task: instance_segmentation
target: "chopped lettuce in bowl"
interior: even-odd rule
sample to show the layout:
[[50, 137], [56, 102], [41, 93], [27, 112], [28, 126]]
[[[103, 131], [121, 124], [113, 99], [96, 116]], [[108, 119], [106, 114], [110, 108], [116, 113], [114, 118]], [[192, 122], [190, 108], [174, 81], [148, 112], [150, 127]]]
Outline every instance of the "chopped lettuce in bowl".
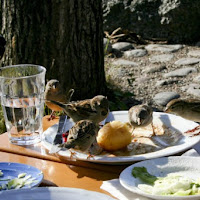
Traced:
[[155, 195], [166, 195], [183, 196], [200, 194], [200, 179], [196, 180], [196, 181], [188, 177], [185, 177], [180, 175], [176, 173], [169, 174], [165, 177], [157, 177], [150, 174], [148, 172], [145, 167], [134, 167], [132, 171], [132, 175], [136, 178], [140, 178], [143, 182], [148, 184], [138, 184], [138, 188], [147, 193]]

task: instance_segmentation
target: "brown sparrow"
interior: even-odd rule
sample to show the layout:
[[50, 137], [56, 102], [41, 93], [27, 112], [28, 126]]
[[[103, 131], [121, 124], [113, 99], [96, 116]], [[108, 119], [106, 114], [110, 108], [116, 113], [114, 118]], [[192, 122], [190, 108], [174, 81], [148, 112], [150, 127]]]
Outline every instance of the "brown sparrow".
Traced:
[[95, 140], [99, 129], [99, 126], [95, 123], [89, 120], [82, 120], [75, 123], [75, 124], [69, 131], [69, 132], [66, 143], [64, 143], [58, 146], [60, 147], [68, 149], [72, 148], [83, 151], [84, 152], [88, 151]]
[[145, 104], [140, 104], [142, 105], [137, 105], [130, 108], [128, 112], [129, 120], [129, 121], [133, 128], [142, 127], [149, 125], [151, 123], [152, 123], [153, 118], [152, 113], [153, 115], [153, 111], [151, 107]]
[[60, 102], [51, 100], [49, 101], [61, 107], [68, 117], [72, 118], [73, 121], [76, 122], [78, 121], [87, 119], [92, 121], [95, 123], [99, 123], [104, 120], [107, 116], [109, 112], [109, 106], [108, 101], [106, 97], [101, 95], [98, 95], [93, 98], [79, 101], [71, 102], [64, 104]]
[[196, 122], [200, 122], [200, 102], [199, 100], [191, 99], [173, 99], [167, 104], [165, 109], [164, 112], [171, 113], [178, 115], [186, 119], [191, 120]]
[[54, 115], [55, 111], [62, 111], [62, 108], [59, 106], [49, 101], [50, 100], [58, 101], [64, 103], [66, 103], [70, 101], [72, 94], [73, 96], [74, 90], [72, 89], [71, 88], [68, 92], [68, 94], [65, 93], [61, 87], [61, 86], [58, 80], [54, 79], [51, 80], [47, 82], [44, 96], [45, 100], [45, 103], [52, 111], [51, 115], [49, 119], [50, 120], [56, 117]]

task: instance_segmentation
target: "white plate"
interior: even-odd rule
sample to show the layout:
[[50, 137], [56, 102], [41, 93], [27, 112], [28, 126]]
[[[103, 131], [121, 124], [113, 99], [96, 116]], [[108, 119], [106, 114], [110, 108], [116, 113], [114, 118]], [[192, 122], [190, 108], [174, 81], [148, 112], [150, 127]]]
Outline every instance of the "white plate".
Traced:
[[[184, 137], [173, 146], [167, 147], [161, 150], [144, 154], [129, 156], [121, 156], [111, 157], [103, 155], [101, 156], [95, 156], [90, 159], [88, 159], [88, 154], [80, 153], [81, 152], [76, 152], [76, 159], [81, 160], [99, 163], [112, 164], [121, 164], [150, 159], [155, 158], [172, 155], [182, 152], [189, 149], [199, 142], [200, 140], [200, 134], [199, 136], [189, 137]], [[154, 118], [159, 118], [165, 125], [183, 133], [184, 132], [198, 126], [198, 124], [192, 121], [187, 120], [175, 115], [159, 112], [154, 112], [153, 115]], [[58, 126], [58, 124], [56, 124], [51, 127], [44, 132], [42, 142], [43, 146], [49, 150], [52, 148], [53, 139], [54, 139], [57, 132]], [[128, 122], [128, 111], [113, 111], [115, 112], [110, 112], [109, 116], [107, 117], [106, 122], [117, 120], [123, 122]], [[67, 150], [60, 150], [57, 154], [58, 156], [62, 156], [68, 158], [70, 157], [71, 153]]]
[[161, 177], [163, 177], [170, 173], [177, 173], [183, 176], [192, 178], [195, 180], [200, 177], [200, 158], [195, 157], [175, 156], [171, 156], [173, 157], [168, 157], [158, 158], [150, 160], [142, 161], [138, 163], [132, 165], [122, 171], [119, 178], [121, 185], [130, 191], [138, 194], [144, 196], [148, 197], [152, 199], [165, 200], [184, 200], [188, 199], [193, 200], [198, 200], [200, 199], [200, 195], [180, 196], [164, 196], [152, 195], [144, 192], [137, 187], [137, 185], [143, 183], [138, 179], [133, 177], [131, 173], [133, 168], [136, 167], [142, 167], [142, 166], [146, 167], [148, 172], [153, 175]]
[[18, 190], [12, 190], [4, 192], [0, 192], [0, 199], [5, 200], [37, 200], [81, 200], [108, 200], [115, 200], [112, 198], [102, 193], [95, 192], [86, 190], [73, 188], [51, 187], [43, 187], [39, 188], [26, 189]]

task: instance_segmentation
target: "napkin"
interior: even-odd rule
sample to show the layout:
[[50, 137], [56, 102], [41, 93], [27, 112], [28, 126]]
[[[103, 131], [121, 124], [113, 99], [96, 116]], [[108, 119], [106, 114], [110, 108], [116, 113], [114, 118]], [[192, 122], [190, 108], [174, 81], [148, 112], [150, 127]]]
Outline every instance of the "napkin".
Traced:
[[100, 188], [108, 192], [115, 197], [120, 200], [150, 200], [150, 198], [147, 198], [131, 192], [126, 189], [120, 184], [119, 179], [114, 179], [107, 181], [103, 181], [103, 183]]
[[[119, 181], [119, 179], [111, 179], [113, 180], [104, 181], [100, 188], [108, 192], [115, 197], [120, 200], [151, 200], [150, 198], [144, 197], [142, 196], [129, 191], [122, 186]], [[187, 151], [183, 154], [180, 156], [191, 156], [196, 157], [200, 156], [200, 154], [198, 153], [200, 149], [200, 145], [199, 145], [193, 149], [191, 149]]]

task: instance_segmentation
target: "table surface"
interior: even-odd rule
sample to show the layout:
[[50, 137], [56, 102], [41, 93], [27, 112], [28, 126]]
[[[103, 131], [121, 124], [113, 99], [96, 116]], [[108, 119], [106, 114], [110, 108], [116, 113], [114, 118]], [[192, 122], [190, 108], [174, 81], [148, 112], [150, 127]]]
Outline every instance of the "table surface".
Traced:
[[[95, 191], [107, 194], [109, 194], [105, 191], [100, 189], [102, 182], [111, 179], [118, 178], [122, 170], [129, 166], [131, 164], [115, 165], [114, 166], [103, 164], [99, 164], [86, 161], [75, 161], [49, 154], [47, 150], [39, 143], [35, 145], [25, 146], [20, 146], [12, 144], [9, 141], [7, 133], [3, 133], [5, 134], [0, 135], [0, 158], [1, 162], [14, 162], [26, 164], [36, 167], [42, 171], [44, 175], [44, 179], [40, 186], [48, 186], [69, 187], [80, 188], [88, 190]], [[53, 125], [59, 121], [59, 117], [51, 121], [47, 119], [50, 116], [45, 116], [43, 119], [43, 127], [44, 131], [49, 127]]]
[[[22, 155], [35, 158], [57, 162], [64, 163], [72, 165], [77, 166], [87, 167], [88, 168], [101, 170], [118, 174], [129, 165], [115, 165], [115, 167], [114, 168], [109, 165], [98, 164], [86, 161], [80, 161], [68, 160], [64, 157], [59, 156], [58, 158], [56, 155], [49, 154], [49, 151], [39, 143], [34, 145], [26, 146], [21, 146], [15, 145], [9, 142], [9, 139], [7, 133], [3, 133], [5, 134], [0, 135], [0, 151], [5, 152], [7, 152], [15, 154]], [[57, 118], [53, 120], [49, 121], [47, 120], [48, 116], [43, 117], [43, 129], [44, 131], [49, 127], [57, 123], [59, 119]]]
[[[0, 158], [1, 162], [14, 162], [21, 163], [33, 166], [41, 170], [44, 175], [44, 179], [40, 186], [48, 186], [69, 187], [80, 188], [93, 191], [109, 194], [105, 191], [100, 189], [103, 181], [118, 178], [121, 171], [129, 165], [115, 165], [114, 167], [109, 165], [99, 164], [94, 163], [85, 161], [79, 161], [67, 160], [61, 157], [57, 157], [54, 155], [49, 154], [47, 150], [39, 143], [34, 145], [26, 146], [21, 146], [15, 145], [9, 142], [8, 133], [3, 133], [5, 134], [0, 135]], [[43, 117], [43, 127], [44, 131], [49, 127], [53, 125], [60, 120], [57, 118], [51, 121], [47, 120], [48, 116]]]
[[102, 181], [111, 179], [116, 178], [118, 178], [118, 175], [114, 173], [107, 172], [101, 171], [94, 169], [89, 169], [84, 167], [80, 167], [57, 162], [40, 159], [31, 157], [13, 154], [12, 153], [0, 152], [0, 158], [1, 162], [15, 162], [30, 165], [39, 169], [43, 172], [44, 176], [44, 178], [40, 186], [44, 186], [65, 187], [80, 188], [88, 190], [95, 191], [107, 194], [109, 194], [105, 191], [100, 189], [100, 187], [102, 183]]

